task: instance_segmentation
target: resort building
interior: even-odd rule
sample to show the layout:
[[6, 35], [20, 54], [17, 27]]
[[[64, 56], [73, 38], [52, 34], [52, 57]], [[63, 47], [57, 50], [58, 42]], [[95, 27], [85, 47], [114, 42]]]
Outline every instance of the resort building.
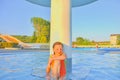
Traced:
[[120, 34], [111, 34], [110, 37], [110, 43], [113, 45], [117, 45], [118, 38], [120, 37]]

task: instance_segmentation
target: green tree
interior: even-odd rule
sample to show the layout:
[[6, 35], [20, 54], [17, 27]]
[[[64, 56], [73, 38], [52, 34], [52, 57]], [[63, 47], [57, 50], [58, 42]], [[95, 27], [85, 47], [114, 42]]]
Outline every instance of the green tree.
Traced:
[[50, 39], [50, 22], [41, 18], [37, 17], [33, 17], [31, 20], [32, 24], [33, 22], [33, 26], [35, 30], [35, 31], [32, 38], [33, 40], [37, 40], [34, 42], [41, 43], [48, 43]]
[[81, 37], [77, 37], [76, 40], [77, 41], [73, 43], [76, 43], [78, 45], [90, 45], [91, 43], [91, 41], [87, 39], [85, 39]]
[[81, 37], [77, 37], [79, 38], [76, 38], [76, 42], [78, 45], [82, 45], [84, 41], [85, 40]]
[[14, 37], [18, 39], [23, 42], [30, 43], [31, 41], [31, 36], [23, 35], [11, 35]]
[[91, 41], [87, 39], [84, 39], [83, 44], [86, 45], [90, 45], [91, 43]]
[[36, 36], [36, 32], [34, 30], [31, 40], [32, 43], [35, 43], [37, 39]]

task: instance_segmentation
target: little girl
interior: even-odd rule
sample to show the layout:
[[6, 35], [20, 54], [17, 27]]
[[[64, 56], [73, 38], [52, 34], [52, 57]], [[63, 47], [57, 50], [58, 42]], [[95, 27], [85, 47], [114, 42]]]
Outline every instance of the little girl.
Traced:
[[55, 42], [53, 45], [53, 52], [54, 52], [51, 56], [48, 62], [48, 65], [46, 69], [47, 79], [50, 80], [49, 78], [50, 72], [51, 70], [52, 74], [52, 77], [56, 80], [63, 80], [66, 74], [66, 72], [65, 61], [64, 61], [66, 58], [66, 56], [63, 51], [63, 44], [60, 42]]

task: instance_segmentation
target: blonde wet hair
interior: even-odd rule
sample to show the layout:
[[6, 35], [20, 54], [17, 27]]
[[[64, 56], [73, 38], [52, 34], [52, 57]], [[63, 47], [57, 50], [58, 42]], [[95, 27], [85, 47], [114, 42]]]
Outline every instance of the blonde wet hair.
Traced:
[[53, 45], [53, 49], [55, 46], [56, 45], [62, 45], [63, 48], [63, 44], [60, 42], [55, 42]]

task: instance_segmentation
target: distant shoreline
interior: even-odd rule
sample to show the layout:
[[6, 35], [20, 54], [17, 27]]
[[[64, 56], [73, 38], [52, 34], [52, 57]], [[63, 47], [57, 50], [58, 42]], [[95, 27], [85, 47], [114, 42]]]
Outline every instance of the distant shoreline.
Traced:
[[[120, 45], [98, 45], [98, 48], [116, 48], [120, 48]], [[97, 48], [95, 45], [78, 45], [80, 46], [75, 46], [76, 49], [77, 47], [80, 48]]]
[[[38, 51], [43, 52], [49, 52], [50, 50], [48, 47], [46, 48], [40, 48], [42, 49], [38, 48], [27, 48], [23, 49], [19, 48], [2, 48], [0, 49], [0, 53], [11, 52], [23, 52], [21, 51], [26, 52], [24, 51], [29, 52], [34, 52], [35, 51], [40, 52]], [[120, 48], [120, 45], [98, 45], [98, 48]], [[96, 48], [96, 46], [94, 45], [78, 45], [80, 46], [71, 47], [74, 48]]]

